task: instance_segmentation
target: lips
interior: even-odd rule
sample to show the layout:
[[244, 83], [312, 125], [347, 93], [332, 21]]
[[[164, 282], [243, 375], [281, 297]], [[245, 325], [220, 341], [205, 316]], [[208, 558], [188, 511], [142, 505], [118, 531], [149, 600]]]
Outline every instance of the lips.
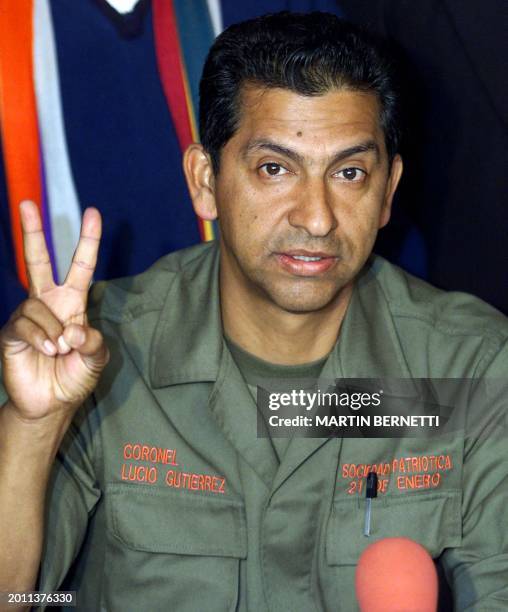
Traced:
[[292, 274], [300, 276], [307, 276], [312, 277], [320, 275], [332, 268], [338, 260], [337, 256], [322, 252], [299, 250], [293, 250], [276, 254], [280, 265], [284, 269]]

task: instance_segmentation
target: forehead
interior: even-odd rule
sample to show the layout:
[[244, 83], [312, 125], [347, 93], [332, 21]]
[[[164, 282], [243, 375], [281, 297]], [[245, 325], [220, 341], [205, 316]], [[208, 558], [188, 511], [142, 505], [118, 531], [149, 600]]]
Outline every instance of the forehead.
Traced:
[[285, 89], [245, 86], [242, 91], [239, 123], [237, 131], [232, 139], [241, 144], [255, 138], [272, 138], [293, 141], [301, 147], [324, 147], [339, 144], [347, 145], [358, 139], [371, 139], [382, 144], [384, 137], [380, 122], [380, 109], [376, 94], [343, 89], [333, 90], [318, 96], [305, 96]]

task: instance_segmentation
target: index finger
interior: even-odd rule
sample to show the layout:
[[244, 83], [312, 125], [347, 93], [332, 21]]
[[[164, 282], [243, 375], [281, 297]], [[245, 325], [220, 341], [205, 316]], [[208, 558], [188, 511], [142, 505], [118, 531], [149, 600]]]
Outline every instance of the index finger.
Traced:
[[20, 215], [23, 234], [23, 246], [24, 258], [27, 270], [29, 283], [29, 294], [32, 296], [39, 296], [43, 292], [48, 290], [54, 287], [54, 281], [49, 253], [47, 247], [43, 229], [41, 217], [37, 205], [31, 201], [27, 200], [20, 203]]
[[95, 208], [90, 207], [85, 210], [82, 221], [79, 241], [76, 249], [74, 253], [72, 262], [63, 285], [81, 292], [87, 292], [89, 288], [95, 270], [102, 231], [102, 220], [99, 211]]

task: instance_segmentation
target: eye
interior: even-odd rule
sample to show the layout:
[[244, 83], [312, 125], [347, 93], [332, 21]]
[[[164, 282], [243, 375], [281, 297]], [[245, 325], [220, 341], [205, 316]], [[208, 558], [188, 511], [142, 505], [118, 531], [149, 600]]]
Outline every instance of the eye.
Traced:
[[283, 175], [288, 173], [289, 171], [278, 163], [270, 162], [260, 165], [259, 169], [262, 174], [275, 177]]
[[366, 176], [366, 172], [360, 168], [354, 167], [350, 167], [342, 170], [336, 173], [339, 177], [344, 179], [349, 182], [359, 182], [363, 180]]

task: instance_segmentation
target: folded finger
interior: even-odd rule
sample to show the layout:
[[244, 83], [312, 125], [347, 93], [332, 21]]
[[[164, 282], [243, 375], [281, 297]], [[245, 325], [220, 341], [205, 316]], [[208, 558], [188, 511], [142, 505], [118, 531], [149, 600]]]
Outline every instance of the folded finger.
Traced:
[[57, 348], [42, 328], [33, 321], [22, 315], [4, 328], [2, 335], [2, 341], [5, 347], [5, 353], [6, 357], [16, 354], [24, 350], [29, 346], [42, 353], [49, 356], [54, 356], [57, 352]]
[[98, 330], [90, 327], [72, 324], [66, 327], [63, 334], [64, 339], [70, 347], [78, 351], [88, 368], [93, 371], [98, 371], [102, 369], [109, 359], [109, 352], [102, 335]]
[[22, 315], [31, 320], [43, 330], [51, 341], [56, 343], [63, 330], [63, 326], [59, 319], [56, 317], [46, 304], [37, 298], [33, 297], [26, 300], [19, 306], [14, 316], [18, 316]]

